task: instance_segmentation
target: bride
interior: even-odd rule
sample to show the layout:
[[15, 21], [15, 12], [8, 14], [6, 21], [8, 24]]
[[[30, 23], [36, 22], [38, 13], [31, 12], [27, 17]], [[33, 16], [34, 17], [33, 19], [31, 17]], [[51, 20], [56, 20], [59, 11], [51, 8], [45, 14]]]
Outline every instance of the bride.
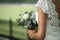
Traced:
[[37, 20], [38, 24], [38, 29], [36, 33], [36, 30], [28, 30], [28, 34], [31, 39], [40, 40], [60, 40], [60, 36], [59, 38], [60, 32], [59, 23], [58, 14], [55, 10], [55, 6], [53, 2], [51, 1], [53, 0], [38, 0], [38, 2], [36, 4], [37, 9], [38, 13], [36, 20]]

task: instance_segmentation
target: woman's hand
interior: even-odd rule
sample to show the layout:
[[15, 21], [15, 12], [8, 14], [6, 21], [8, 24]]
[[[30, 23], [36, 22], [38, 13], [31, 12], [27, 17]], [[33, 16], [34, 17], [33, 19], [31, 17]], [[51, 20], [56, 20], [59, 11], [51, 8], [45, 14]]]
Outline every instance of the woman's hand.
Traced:
[[31, 39], [33, 39], [35, 35], [36, 31], [37, 30], [28, 30], [28, 34]]
[[40, 33], [38, 32], [35, 31], [37, 30], [28, 30], [28, 34], [29, 38], [31, 38], [33, 40], [42, 40], [40, 37]]

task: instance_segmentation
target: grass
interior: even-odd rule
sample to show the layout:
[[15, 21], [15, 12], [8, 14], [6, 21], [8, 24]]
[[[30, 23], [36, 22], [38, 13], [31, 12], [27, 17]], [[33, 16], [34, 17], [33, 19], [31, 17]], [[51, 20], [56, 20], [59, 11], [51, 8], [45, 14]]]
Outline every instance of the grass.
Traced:
[[7, 20], [9, 20], [10, 17], [12, 17], [12, 20], [15, 21], [16, 21], [16, 20], [19, 16], [19, 14], [26, 12], [24, 11], [28, 11], [28, 12], [32, 10], [36, 11], [35, 10], [35, 8], [34, 4], [30, 5], [32, 4], [0, 4], [0, 19]]
[[[19, 14], [24, 13], [26, 11], [30, 12], [31, 10], [34, 10], [35, 11], [35, 7], [34, 4], [0, 4], [0, 20], [2, 20], [2, 22], [0, 21], [0, 34], [8, 35], [9, 36], [9, 31], [11, 31], [9, 30], [9, 22], [8, 22], [10, 18], [10, 16], [12, 18], [12, 21], [16, 22], [16, 19], [19, 18]], [[27, 29], [23, 28], [21, 26], [13, 25], [12, 29], [13, 28], [13, 36], [17, 38], [21, 38], [21, 39], [27, 39]], [[6, 20], [4, 21], [4, 20]], [[6, 21], [6, 22], [5, 22]]]
[[[14, 37], [23, 39], [27, 39], [27, 29], [23, 28], [19, 26], [13, 25], [12, 28], [13, 29], [12, 32], [13, 30], [12, 35]], [[9, 36], [10, 34], [9, 24], [0, 24], [0, 34], [3, 34]]]

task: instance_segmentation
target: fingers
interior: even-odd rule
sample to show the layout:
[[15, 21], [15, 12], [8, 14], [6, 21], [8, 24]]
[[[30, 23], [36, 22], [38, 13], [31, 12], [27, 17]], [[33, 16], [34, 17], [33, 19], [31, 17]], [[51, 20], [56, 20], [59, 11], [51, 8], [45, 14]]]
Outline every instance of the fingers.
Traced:
[[31, 33], [35, 33], [37, 31], [35, 30], [28, 30], [28, 34]]

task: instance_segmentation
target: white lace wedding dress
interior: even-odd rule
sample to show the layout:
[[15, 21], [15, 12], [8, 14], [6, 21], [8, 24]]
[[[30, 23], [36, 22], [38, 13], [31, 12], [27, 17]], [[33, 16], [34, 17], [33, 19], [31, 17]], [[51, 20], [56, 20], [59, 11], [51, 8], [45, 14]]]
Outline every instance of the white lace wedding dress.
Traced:
[[[47, 21], [47, 25], [46, 36], [45, 40], [60, 40], [60, 33], [59, 22], [58, 15], [56, 11], [55, 10], [55, 6], [52, 1], [53, 0], [38, 0], [38, 2], [36, 4], [37, 9], [39, 7], [41, 7], [43, 11], [43, 12], [47, 14], [48, 16]], [[38, 23], [38, 15], [36, 13], [36, 19]]]

